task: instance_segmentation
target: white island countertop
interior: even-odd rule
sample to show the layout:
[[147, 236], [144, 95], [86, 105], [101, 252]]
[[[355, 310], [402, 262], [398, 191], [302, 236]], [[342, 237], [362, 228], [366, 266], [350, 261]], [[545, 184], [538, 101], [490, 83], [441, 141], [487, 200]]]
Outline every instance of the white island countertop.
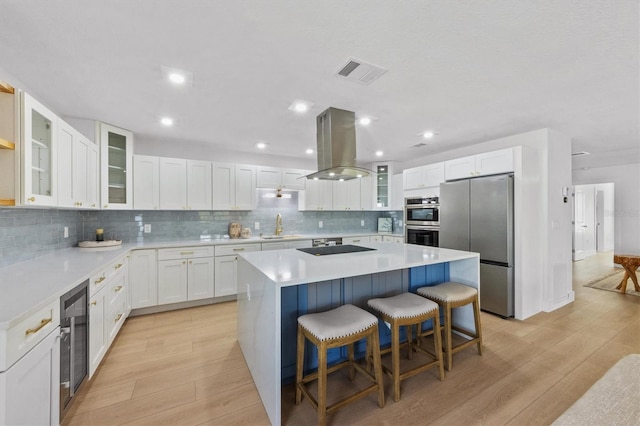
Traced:
[[384, 243], [365, 243], [358, 246], [374, 248], [376, 250], [358, 252], [317, 256], [295, 249], [243, 253], [239, 255], [275, 283], [282, 287], [301, 284], [390, 271], [426, 265], [443, 263], [479, 257], [478, 253], [447, 249], [406, 244]]

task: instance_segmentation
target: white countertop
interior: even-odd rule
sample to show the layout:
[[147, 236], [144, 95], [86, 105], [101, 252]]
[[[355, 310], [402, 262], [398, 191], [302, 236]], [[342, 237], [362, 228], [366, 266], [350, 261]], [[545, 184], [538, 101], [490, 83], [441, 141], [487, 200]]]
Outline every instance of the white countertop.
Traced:
[[342, 233], [340, 234], [316, 234], [286, 235], [281, 239], [266, 239], [255, 236], [248, 239], [210, 239], [136, 243], [124, 244], [120, 246], [94, 249], [76, 247], [63, 249], [26, 261], [0, 268], [0, 330], [6, 329], [34, 311], [48, 304], [101, 270], [105, 266], [134, 249], [145, 249], [179, 247], [202, 245], [216, 245], [262, 243], [336, 237], [376, 235], [372, 233]]
[[459, 260], [480, 257], [477, 253], [447, 249], [406, 244], [386, 243], [359, 244], [376, 250], [362, 252], [317, 256], [293, 249], [243, 253], [239, 255], [260, 271], [272, 281], [282, 287], [301, 284], [376, 273]]

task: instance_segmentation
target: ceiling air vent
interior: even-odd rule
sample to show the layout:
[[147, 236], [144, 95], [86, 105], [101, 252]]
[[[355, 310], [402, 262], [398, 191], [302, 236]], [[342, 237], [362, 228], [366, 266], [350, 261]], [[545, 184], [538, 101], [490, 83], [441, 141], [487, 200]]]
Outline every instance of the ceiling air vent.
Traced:
[[371, 64], [369, 64], [359, 60], [351, 58], [338, 72], [337, 75], [345, 78], [348, 80], [362, 84], [367, 85], [374, 81], [387, 72], [387, 70], [378, 66]]
[[580, 152], [576, 152], [571, 154], [572, 157], [582, 156], [589, 155], [591, 154], [589, 152], [581, 151]]

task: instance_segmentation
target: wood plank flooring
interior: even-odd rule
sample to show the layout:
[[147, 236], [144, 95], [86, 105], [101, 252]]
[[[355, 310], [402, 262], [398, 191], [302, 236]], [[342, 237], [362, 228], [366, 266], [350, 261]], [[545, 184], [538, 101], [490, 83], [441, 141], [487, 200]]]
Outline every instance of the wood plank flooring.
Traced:
[[[613, 271], [612, 253], [604, 253], [576, 262], [573, 269], [576, 302], [550, 313], [542, 313], [523, 321], [505, 320], [483, 312], [484, 356], [478, 356], [474, 346], [454, 355], [453, 371], [447, 373], [444, 382], [439, 382], [435, 369], [402, 382], [402, 400], [393, 403], [391, 381], [386, 379], [386, 407], [378, 408], [375, 396], [363, 399], [329, 416], [329, 425], [415, 425], [419, 424], [450, 425], [543, 425], [551, 423], [574, 402], [618, 360], [629, 353], [640, 353], [640, 297], [581, 287], [586, 282]], [[62, 425], [265, 425], [269, 422], [236, 340], [236, 303], [227, 303], [131, 318], [125, 324], [94, 378], [84, 386]], [[293, 387], [287, 385], [283, 392], [283, 423], [287, 425], [316, 424], [316, 414], [307, 401], [295, 407]], [[331, 398], [338, 398], [353, 386], [341, 372], [329, 378]]]

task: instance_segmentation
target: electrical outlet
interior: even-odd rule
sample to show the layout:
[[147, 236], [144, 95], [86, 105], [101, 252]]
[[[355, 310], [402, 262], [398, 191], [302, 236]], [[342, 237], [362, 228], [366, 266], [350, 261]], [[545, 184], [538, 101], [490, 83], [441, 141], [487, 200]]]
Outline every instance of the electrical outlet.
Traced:
[[66, 238], [70, 237], [69, 236], [69, 231], [68, 227], [65, 226], [64, 229], [63, 237]]
[[144, 224], [144, 233], [151, 233], [151, 224]]
[[361, 220], [361, 226], [364, 227], [365, 225], [365, 221], [363, 220]]
[[318, 223], [318, 227], [321, 228], [323, 228], [323, 221], [319, 221]]
[[260, 224], [259, 222], [255, 222], [254, 224], [254, 228], [255, 230], [259, 230], [260, 228]]

